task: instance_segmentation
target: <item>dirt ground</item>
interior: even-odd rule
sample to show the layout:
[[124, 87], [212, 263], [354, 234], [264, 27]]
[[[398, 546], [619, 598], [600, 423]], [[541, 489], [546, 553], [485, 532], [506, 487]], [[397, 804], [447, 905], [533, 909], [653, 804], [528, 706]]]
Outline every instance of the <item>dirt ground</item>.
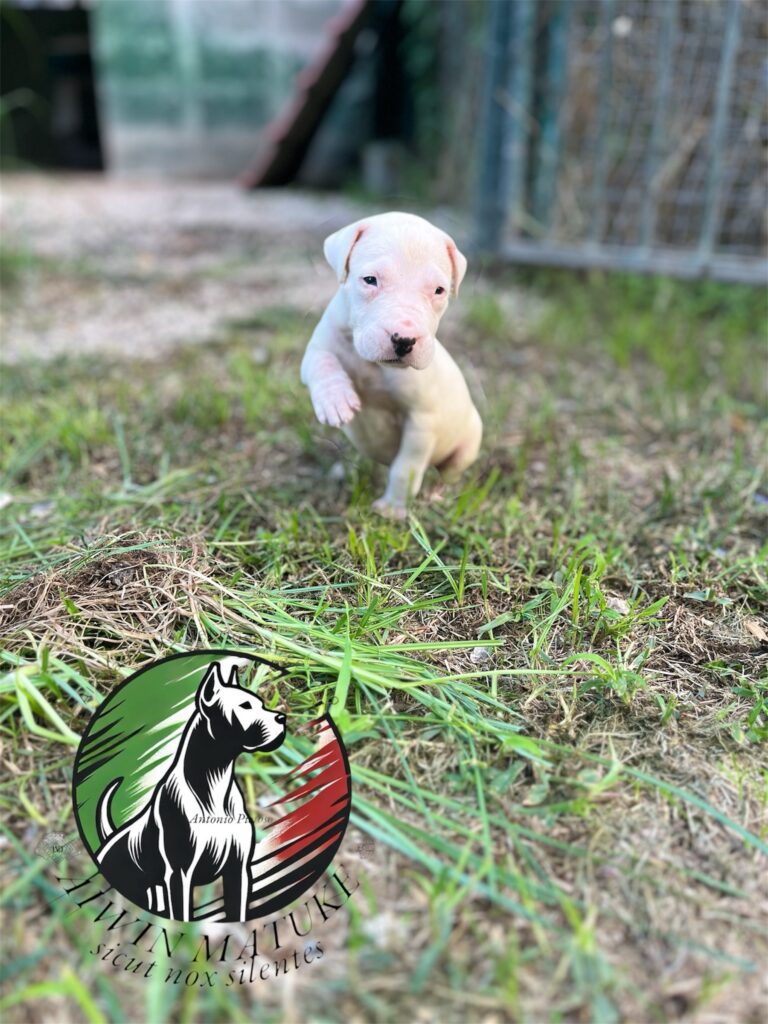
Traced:
[[46, 358], [74, 352], [161, 356], [175, 346], [209, 339], [223, 323], [257, 312], [260, 306], [298, 305], [310, 315], [319, 314], [333, 290], [333, 281], [321, 254], [323, 237], [361, 215], [353, 201], [331, 195], [273, 191], [246, 192], [235, 184], [217, 183], [184, 184], [155, 182], [140, 183], [81, 176], [62, 179], [21, 175], [5, 177], [0, 199], [3, 245], [8, 260], [45, 265], [46, 274], [25, 276], [20, 292], [2, 315], [2, 359], [15, 362], [30, 356]]

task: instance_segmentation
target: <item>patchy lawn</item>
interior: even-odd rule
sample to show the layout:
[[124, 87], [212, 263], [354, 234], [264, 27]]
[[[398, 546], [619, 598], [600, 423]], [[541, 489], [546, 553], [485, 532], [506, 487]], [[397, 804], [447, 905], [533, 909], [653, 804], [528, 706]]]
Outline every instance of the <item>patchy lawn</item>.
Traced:
[[[217, 327], [210, 341], [136, 359], [111, 354], [19, 361], [3, 373], [2, 518], [2, 744], [7, 926], [13, 937], [8, 1012], [13, 1020], [72, 1019], [206, 1021], [267, 1020], [759, 1020], [764, 1010], [766, 831], [766, 518], [763, 299], [749, 289], [632, 278], [507, 272], [469, 280], [441, 336], [467, 367], [488, 427], [481, 460], [443, 501], [419, 500], [407, 525], [382, 522], [369, 511], [382, 472], [358, 458], [340, 434], [315, 424], [297, 369], [310, 324], [303, 309], [283, 301]], [[345, 927], [328, 936], [328, 957], [293, 983], [199, 993], [196, 1001], [72, 956], [97, 940], [57, 897], [52, 867], [34, 852], [47, 832], [75, 833], [69, 795], [74, 744], [99, 696], [149, 659], [178, 650], [226, 645], [306, 658], [331, 691], [349, 655], [352, 673], [344, 710], [337, 709], [352, 761], [356, 809], [341, 859], [363, 880]], [[63, 269], [17, 256], [8, 261], [10, 303], [31, 275], [60, 275]], [[370, 858], [356, 853], [364, 833], [376, 844]], [[66, 870], [85, 869], [85, 853], [75, 853]]]

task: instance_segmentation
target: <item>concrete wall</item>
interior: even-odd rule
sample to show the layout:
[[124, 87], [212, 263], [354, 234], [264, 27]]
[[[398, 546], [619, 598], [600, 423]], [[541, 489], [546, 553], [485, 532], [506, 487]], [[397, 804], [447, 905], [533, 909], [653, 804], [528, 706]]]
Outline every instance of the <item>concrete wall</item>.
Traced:
[[255, 160], [263, 127], [279, 112], [292, 93], [296, 74], [317, 54], [323, 44], [325, 23], [342, 8], [343, 0], [107, 0], [93, 6], [93, 24], [102, 133], [107, 167], [118, 174], [194, 177], [230, 177], [239, 174]]

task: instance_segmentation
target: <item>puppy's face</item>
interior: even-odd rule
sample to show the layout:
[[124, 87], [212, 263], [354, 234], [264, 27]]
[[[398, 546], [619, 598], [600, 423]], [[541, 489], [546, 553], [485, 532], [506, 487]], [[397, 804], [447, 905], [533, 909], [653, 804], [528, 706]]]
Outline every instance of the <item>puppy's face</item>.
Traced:
[[286, 734], [285, 715], [267, 709], [260, 698], [237, 684], [237, 669], [233, 668], [228, 683], [224, 682], [219, 664], [214, 662], [207, 672], [197, 692], [197, 709], [205, 720], [212, 739], [233, 744], [241, 751], [271, 751], [281, 746]]
[[347, 294], [353, 343], [358, 354], [365, 360], [394, 367], [424, 369], [433, 359], [437, 326], [447, 307], [450, 294], [456, 294], [466, 269], [466, 261], [450, 237], [421, 218], [409, 214], [387, 213], [355, 223], [326, 239], [325, 253]]

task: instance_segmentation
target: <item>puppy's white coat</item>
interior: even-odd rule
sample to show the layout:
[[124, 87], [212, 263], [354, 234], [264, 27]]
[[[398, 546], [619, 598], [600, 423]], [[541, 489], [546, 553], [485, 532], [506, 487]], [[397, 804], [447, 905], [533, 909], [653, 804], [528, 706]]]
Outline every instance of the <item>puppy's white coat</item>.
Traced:
[[422, 218], [410, 214], [391, 212], [360, 220], [326, 238], [324, 253], [341, 284], [313, 333], [302, 362], [301, 380], [309, 389], [318, 421], [343, 428], [362, 454], [391, 466], [385, 494], [373, 505], [379, 512], [402, 517], [409, 497], [418, 494], [426, 467], [436, 465], [447, 478], [455, 478], [476, 459], [482, 436], [482, 424], [460, 369], [434, 335], [451, 293], [456, 295], [466, 270], [466, 260], [450, 237]]

